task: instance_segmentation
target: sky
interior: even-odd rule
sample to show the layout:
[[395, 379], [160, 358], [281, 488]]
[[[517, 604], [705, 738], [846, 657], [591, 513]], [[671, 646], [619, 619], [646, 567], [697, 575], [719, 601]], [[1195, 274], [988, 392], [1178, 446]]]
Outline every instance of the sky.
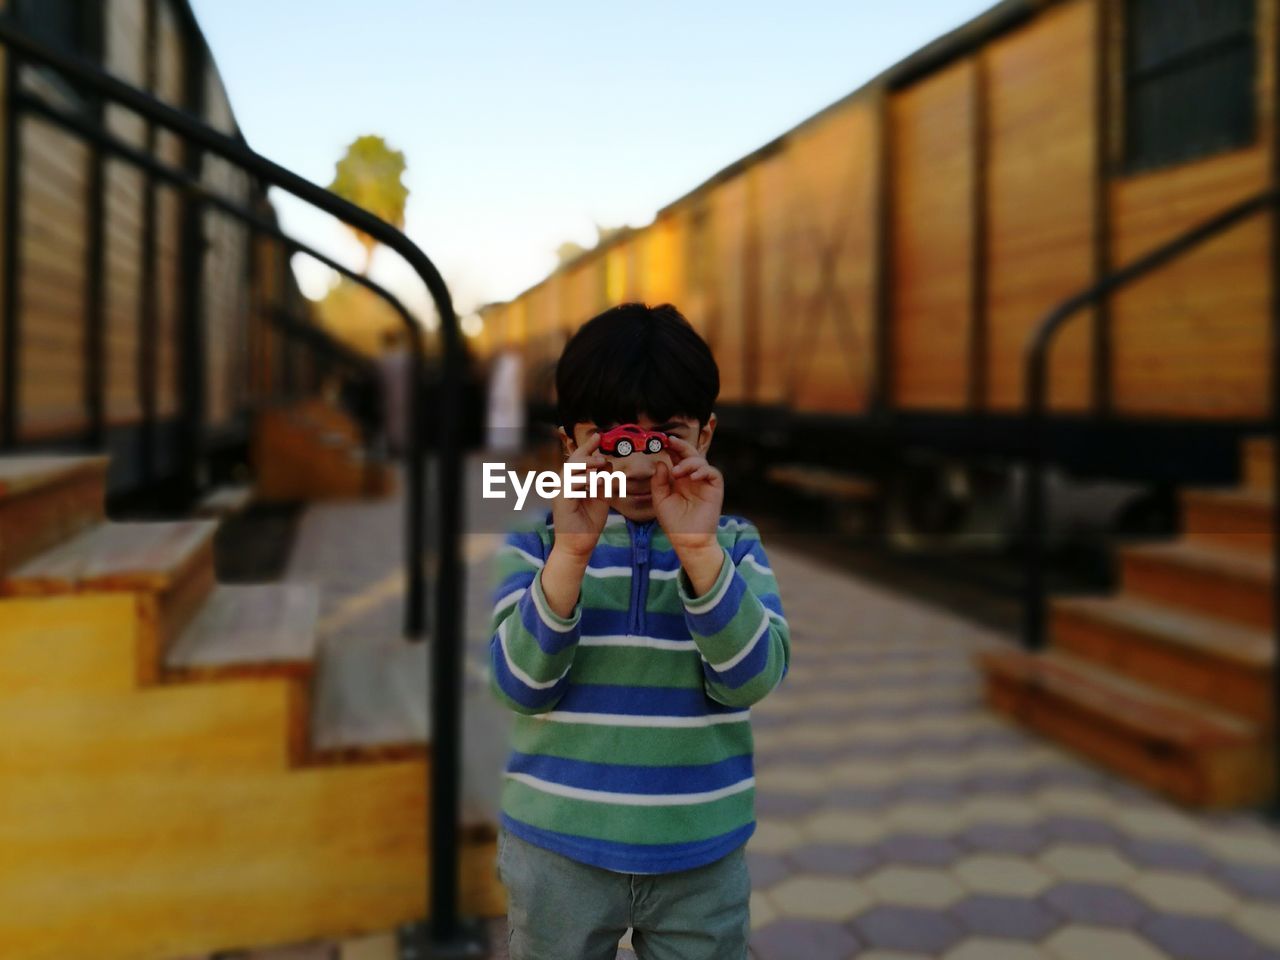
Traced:
[[[440, 268], [461, 316], [485, 302], [510, 299], [546, 276], [556, 265], [555, 249], [566, 240], [592, 246], [596, 224], [642, 226], [661, 208], [722, 168], [794, 126], [925, 44], [991, 6], [990, 0], [917, 0], [905, 6], [860, 0], [652, 1], [648, 3], [374, 0], [192, 0], [242, 131], [254, 150], [325, 186], [347, 145], [361, 134], [379, 134], [407, 156], [406, 232]], [[364, 254], [345, 229], [325, 215], [272, 192], [283, 226], [293, 234], [358, 269]], [[427, 300], [421, 285], [392, 252], [377, 252], [370, 272], [425, 315]], [[318, 298], [336, 278], [328, 269], [298, 257], [294, 262], [304, 294]]]

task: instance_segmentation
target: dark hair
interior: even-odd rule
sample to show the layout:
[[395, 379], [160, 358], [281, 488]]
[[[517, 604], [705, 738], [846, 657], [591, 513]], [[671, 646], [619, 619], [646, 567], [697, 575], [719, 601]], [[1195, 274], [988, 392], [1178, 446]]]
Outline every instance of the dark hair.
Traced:
[[720, 388], [718, 368], [709, 346], [672, 304], [653, 306], [631, 301], [608, 309], [583, 325], [566, 344], [556, 367], [557, 412], [560, 423], [570, 435], [576, 422], [592, 421], [599, 425], [635, 421], [642, 412], [659, 423], [680, 415], [695, 418], [701, 426], [708, 421]]

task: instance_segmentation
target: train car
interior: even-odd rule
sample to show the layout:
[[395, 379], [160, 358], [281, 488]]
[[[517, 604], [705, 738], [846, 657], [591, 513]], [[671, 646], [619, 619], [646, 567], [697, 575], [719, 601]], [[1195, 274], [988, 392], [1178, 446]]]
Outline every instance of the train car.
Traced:
[[[173, 134], [116, 104], [106, 104], [47, 69], [6, 54], [2, 115], [3, 196], [1, 232], [0, 443], [4, 450], [99, 449], [111, 454], [110, 494], [146, 498], [159, 490], [192, 491], [211, 482], [223, 463], [243, 462], [256, 408], [314, 388], [321, 370], [303, 343], [280, 332], [281, 313], [310, 322], [283, 251], [274, 239], [254, 238], [243, 220], [193, 201], [187, 193], [69, 126], [59, 116], [90, 122], [115, 139], [199, 182], [202, 186], [266, 219], [274, 218], [262, 187], [226, 161], [201, 155]], [[223, 134], [240, 137], [229, 98], [191, 10], [183, 0], [10, 0], [7, 11], [26, 32], [49, 47], [90, 60], [120, 79], [200, 118]]]
[[[1015, 458], [1024, 450], [1025, 350], [1036, 326], [1056, 304], [1201, 220], [1268, 187], [1273, 179], [1274, 0], [1159, 4], [1128, 0], [1006, 0], [660, 209], [654, 221], [581, 256], [604, 261], [604, 305], [631, 298], [675, 302], [713, 345], [722, 370], [721, 420], [726, 441], [766, 435], [785, 439], [760, 459], [808, 459], [879, 473], [924, 454], [939, 477], [973, 478], [991, 458]], [[1073, 320], [1055, 341], [1050, 361], [1051, 456], [1078, 475], [1153, 484], [1226, 481], [1238, 473], [1238, 441], [1268, 410], [1270, 268], [1267, 220], [1260, 216], [1242, 224]], [[518, 341], [534, 371], [555, 359], [541, 330], [560, 324], [571, 331], [587, 314], [581, 298]], [[536, 314], [550, 309], [544, 290], [581, 269], [575, 261], [514, 300]], [[545, 412], [548, 396], [530, 396]]]

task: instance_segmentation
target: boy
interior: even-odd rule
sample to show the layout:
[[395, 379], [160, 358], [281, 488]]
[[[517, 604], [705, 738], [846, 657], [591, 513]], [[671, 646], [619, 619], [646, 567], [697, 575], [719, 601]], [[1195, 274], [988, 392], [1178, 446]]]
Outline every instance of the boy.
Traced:
[[[499, 700], [517, 713], [503, 785], [497, 873], [507, 890], [510, 960], [612, 960], [628, 926], [638, 960], [746, 960], [750, 884], [743, 847], [755, 828], [753, 762], [749, 707], [774, 689], [789, 668], [790, 638], [774, 577], [754, 526], [741, 518], [721, 516], [724, 477], [704, 459], [717, 423], [712, 408], [719, 391], [719, 372], [708, 346], [674, 307], [627, 303], [591, 319], [566, 345], [556, 370], [560, 436], [566, 460], [626, 474], [626, 497], [558, 499], [534, 529], [510, 534], [497, 562], [499, 579], [490, 646], [490, 685]], [[600, 433], [624, 422], [667, 435], [666, 450], [607, 457], [600, 450]]]

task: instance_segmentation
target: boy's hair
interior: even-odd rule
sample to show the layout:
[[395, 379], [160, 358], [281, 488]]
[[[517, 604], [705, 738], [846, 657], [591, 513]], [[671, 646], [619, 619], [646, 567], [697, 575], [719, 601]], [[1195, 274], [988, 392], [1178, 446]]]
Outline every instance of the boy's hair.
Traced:
[[566, 344], [556, 367], [557, 414], [560, 423], [571, 436], [576, 422], [592, 421], [598, 425], [634, 422], [642, 412], [660, 423], [678, 415], [695, 418], [700, 426], [707, 424], [720, 388], [718, 367], [708, 345], [674, 306], [627, 302], [608, 309], [583, 325]]

